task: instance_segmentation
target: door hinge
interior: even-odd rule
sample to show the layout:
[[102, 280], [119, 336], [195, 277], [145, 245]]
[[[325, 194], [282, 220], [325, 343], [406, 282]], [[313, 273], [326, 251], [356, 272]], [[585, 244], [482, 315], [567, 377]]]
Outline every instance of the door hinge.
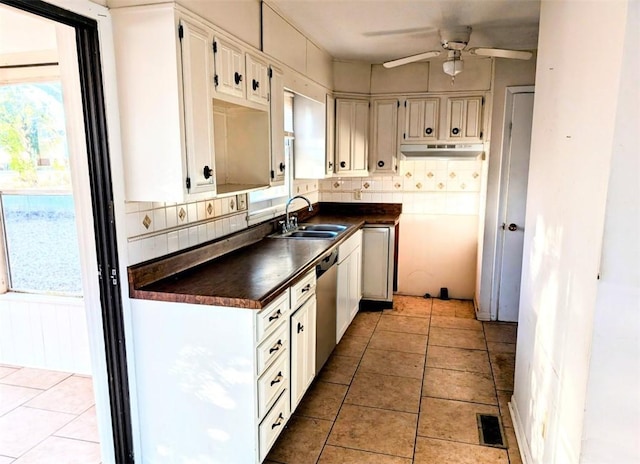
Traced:
[[180, 23], [178, 30], [178, 35], [180, 40], [182, 40], [184, 36], [184, 32], [183, 27]]
[[102, 279], [102, 265], [100, 264], [98, 264], [98, 269], [97, 271], [98, 277], [101, 281]]
[[399, 108], [400, 107], [400, 103], [398, 99], [397, 104], [397, 108]]
[[403, 133], [403, 139], [406, 139], [406, 133]]
[[214, 77], [214, 84], [217, 88], [219, 81], [219, 79], [217, 74], [215, 74]]
[[218, 50], [217, 51], [218, 46], [217, 48], [217, 42], [214, 41], [212, 45], [214, 55]]
[[188, 191], [191, 187], [191, 181], [190, 177], [187, 177], [186, 180], [186, 187]]
[[407, 106], [407, 102], [405, 99], [404, 104], [405, 109]]
[[118, 282], [116, 269], [111, 268], [111, 278], [112, 284], [113, 286], [117, 286]]
[[270, 66], [268, 69], [268, 77], [271, 78], [273, 77], [273, 70]]
[[482, 105], [483, 107], [485, 103], [485, 98], [483, 95], [481, 103]]
[[270, 172], [271, 179], [275, 179], [275, 172], [276, 171], [272, 170]]
[[483, 137], [483, 133], [481, 130], [480, 135], [480, 139], [484, 138]]

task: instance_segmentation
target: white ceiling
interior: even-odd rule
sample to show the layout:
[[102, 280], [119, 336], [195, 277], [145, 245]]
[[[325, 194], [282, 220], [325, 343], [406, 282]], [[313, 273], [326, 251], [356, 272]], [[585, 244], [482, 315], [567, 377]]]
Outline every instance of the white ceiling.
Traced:
[[473, 27], [469, 47], [489, 47], [526, 50], [537, 49], [537, 42], [540, 1], [536, 0], [469, 0], [465, 1], [443, 0], [267, 0], [307, 36], [337, 59], [375, 63], [432, 50], [441, 50], [438, 28], [462, 25]]

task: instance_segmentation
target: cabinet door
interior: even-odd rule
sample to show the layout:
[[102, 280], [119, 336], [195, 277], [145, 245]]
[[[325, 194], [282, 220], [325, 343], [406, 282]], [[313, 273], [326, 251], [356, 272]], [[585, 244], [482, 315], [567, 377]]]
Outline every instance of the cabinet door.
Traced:
[[392, 173], [396, 171], [398, 143], [398, 113], [399, 101], [395, 99], [388, 99], [384, 100], [374, 100], [372, 107], [372, 148], [370, 157], [372, 165], [372, 170], [376, 173]]
[[244, 60], [243, 53], [239, 48], [227, 41], [216, 37], [214, 40], [214, 63], [215, 71], [214, 82], [216, 91], [225, 94], [241, 98], [245, 98], [244, 67]]
[[210, 64], [210, 36], [207, 31], [181, 19], [180, 24], [182, 31], [181, 45], [182, 61], [184, 117], [185, 140], [188, 177], [187, 187], [189, 194], [216, 190], [213, 118], [210, 102], [211, 98], [209, 74]]
[[363, 298], [382, 300], [388, 300], [390, 296], [389, 293], [389, 277], [390, 265], [389, 261], [390, 253], [390, 229], [387, 227], [365, 227], [363, 230], [363, 252], [362, 259], [363, 279], [362, 286]]
[[269, 102], [269, 69], [267, 65], [251, 55], [247, 54], [246, 57], [246, 74], [247, 72], [246, 86], [247, 98], [252, 101], [267, 105]]
[[315, 320], [316, 322], [316, 299], [314, 295], [292, 315], [291, 320], [291, 411], [293, 412], [311, 383], [315, 374], [315, 355], [316, 333]]
[[366, 174], [368, 169], [368, 156], [369, 122], [369, 102], [358, 101], [354, 103], [353, 113], [352, 134], [351, 170], [355, 173], [361, 173]]
[[336, 320], [336, 343], [339, 343], [342, 337], [346, 331], [350, 323], [350, 287], [351, 255], [349, 255], [338, 265], [337, 274], [337, 297]]
[[420, 142], [432, 140], [437, 140], [438, 136], [439, 98], [428, 98], [426, 99], [407, 99], [405, 103], [406, 110], [405, 123], [404, 140], [410, 142]]
[[336, 109], [335, 98], [331, 95], [327, 95], [326, 98], [326, 175], [329, 176], [333, 175], [334, 171], [335, 155], [335, 144], [336, 122]]
[[348, 317], [349, 325], [359, 310], [359, 304], [362, 297], [362, 265], [361, 248], [357, 247], [351, 254], [349, 258], [349, 319]]
[[483, 98], [480, 96], [476, 97], [454, 97], [448, 99], [447, 124], [447, 138], [453, 140], [480, 140], [482, 137], [482, 106]]
[[340, 99], [336, 99], [336, 106], [335, 153], [336, 161], [335, 172], [339, 174], [345, 172], [351, 171], [351, 159], [352, 143], [351, 139], [352, 125], [352, 112], [353, 105], [351, 101], [347, 101]]
[[271, 68], [270, 89], [270, 113], [271, 135], [271, 168], [270, 181], [272, 186], [283, 184], [285, 179], [285, 149], [284, 126], [284, 95], [283, 74], [275, 68]]

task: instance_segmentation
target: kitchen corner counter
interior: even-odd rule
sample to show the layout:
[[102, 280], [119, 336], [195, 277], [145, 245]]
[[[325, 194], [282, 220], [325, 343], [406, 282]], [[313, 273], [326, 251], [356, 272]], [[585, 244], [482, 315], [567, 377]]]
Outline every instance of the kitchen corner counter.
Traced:
[[314, 206], [318, 214], [302, 219], [308, 223], [324, 223], [341, 224], [349, 227], [336, 239], [299, 239], [267, 237], [273, 230], [277, 220], [242, 231], [227, 238], [189, 250], [155, 260], [129, 267], [130, 297], [141, 299], [255, 309], [263, 308], [312, 268], [326, 252], [337, 246], [366, 224], [397, 225], [401, 211], [401, 205], [384, 205], [372, 204], [358, 205], [322, 203]]

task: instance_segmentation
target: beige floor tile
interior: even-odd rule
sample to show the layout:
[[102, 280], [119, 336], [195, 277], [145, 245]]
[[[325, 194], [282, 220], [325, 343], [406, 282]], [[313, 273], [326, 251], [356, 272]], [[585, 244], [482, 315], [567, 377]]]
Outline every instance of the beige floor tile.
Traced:
[[495, 342], [487, 341], [487, 345], [489, 353], [493, 352], [516, 353], [516, 343], [511, 343]]
[[380, 317], [382, 313], [371, 311], [364, 311], [357, 314], [351, 323], [345, 334], [346, 335], [355, 335], [359, 336], [370, 337], [373, 333]]
[[478, 331], [467, 330], [436, 327], [432, 327], [429, 336], [430, 337], [429, 341], [430, 345], [447, 346], [452, 347], [481, 350], [486, 350], [486, 346], [483, 333]]
[[40, 369], [27, 368], [25, 367], [3, 378], [0, 383], [45, 390], [52, 387], [73, 374], [70, 373]]
[[425, 356], [420, 354], [382, 350], [367, 348], [359, 366], [359, 371], [376, 373], [380, 374], [407, 377], [415, 379], [423, 379]]
[[443, 440], [418, 437], [416, 441], [416, 451], [414, 460], [414, 464], [508, 464], [508, 458], [506, 450], [484, 446], [474, 445]]
[[484, 322], [484, 328], [487, 341], [509, 343], [516, 343], [517, 329], [517, 323]]
[[[5, 377], [19, 370], [19, 368], [2, 365], [0, 365], [0, 379], [3, 379]], [[3, 382], [0, 380], [0, 384], [1, 383]]]
[[510, 464], [522, 464], [522, 461], [514, 429], [510, 427], [506, 427], [504, 429], [508, 446], [508, 452]]
[[75, 415], [24, 407], [20, 407], [0, 417], [0, 455], [15, 457], [19, 457], [39, 443], [47, 437], [74, 419]]
[[49, 464], [53, 463], [60, 464], [98, 464], [101, 462], [100, 445], [96, 443], [57, 437], [49, 437], [44, 441], [20, 458], [13, 462], [16, 464]]
[[502, 421], [504, 427], [513, 427], [513, 425], [508, 405], [514, 392], [508, 391], [497, 391], [498, 402], [499, 404]]
[[471, 300], [459, 300], [457, 299], [443, 300], [436, 298], [433, 299], [432, 313], [433, 315], [444, 316], [448, 316], [455, 317], [457, 311], [467, 313], [472, 306]]
[[335, 355], [331, 355], [318, 375], [318, 380], [334, 383], [349, 385], [358, 366], [360, 359], [356, 357], [351, 357]]
[[472, 372], [478, 372], [488, 374], [492, 373], [488, 355], [486, 351], [478, 350], [471, 350], [462, 348], [448, 347], [429, 345], [427, 352], [427, 358], [426, 363], [427, 367], [457, 370]]
[[491, 364], [493, 372], [496, 389], [499, 390], [513, 391], [514, 387], [515, 354], [509, 353], [494, 353], [489, 354]]
[[43, 390], [29, 388], [9, 385], [0, 384], [0, 416], [1, 416], [19, 406], [25, 403], [43, 392]]
[[290, 464], [315, 464], [319, 457], [332, 425], [331, 421], [302, 417], [294, 415], [290, 418], [285, 429], [274, 445], [268, 455], [268, 459], [281, 463]]
[[498, 405], [492, 377], [486, 374], [431, 368], [426, 368], [425, 377], [423, 384], [423, 396], [427, 396], [448, 399], [473, 402], [494, 405]]
[[483, 330], [482, 322], [478, 321], [474, 319], [446, 316], [440, 316], [432, 315], [431, 320], [431, 327], [437, 327], [463, 329], [481, 331]]
[[92, 407], [61, 429], [57, 431], [54, 435], [61, 437], [86, 441], [99, 442], [99, 434], [97, 424], [97, 420], [95, 407]]
[[480, 444], [477, 418], [477, 414], [499, 414], [498, 408], [494, 406], [436, 398], [424, 397], [421, 402], [420, 413], [418, 425], [418, 435], [422, 436], [475, 444]]
[[483, 333], [475, 330], [450, 329], [442, 327], [431, 327], [429, 334], [429, 345], [446, 346], [457, 348], [465, 348], [471, 350], [486, 350], [486, 346]]
[[371, 337], [367, 336], [349, 335], [345, 334], [335, 348], [333, 353], [338, 355], [355, 357], [360, 358], [363, 354]]
[[330, 434], [327, 444], [384, 454], [409, 458], [413, 456], [414, 446], [417, 424], [417, 414], [385, 410], [345, 404], [341, 410]]
[[369, 347], [375, 349], [406, 352], [420, 354], [425, 354], [427, 346], [427, 336], [425, 335], [401, 333], [384, 331], [375, 331], [369, 343]]
[[476, 313], [475, 308], [472, 301], [467, 301], [468, 304], [466, 306], [456, 307], [455, 312], [455, 317], [459, 318], [463, 318], [476, 319]]
[[341, 384], [318, 381], [314, 381], [310, 388], [305, 394], [303, 398], [295, 412], [298, 415], [314, 418], [334, 421], [345, 397], [348, 387]]
[[353, 380], [344, 403], [412, 413], [418, 413], [419, 409], [422, 384], [422, 380], [403, 377], [391, 376], [358, 371]]
[[386, 314], [380, 318], [377, 326], [376, 331], [381, 331], [379, 330], [414, 334], [428, 335], [429, 329], [429, 319], [405, 316], [393, 316]]
[[408, 458], [404, 458], [350, 449], [327, 445], [324, 449], [317, 464], [412, 464], [412, 460]]
[[26, 406], [30, 407], [74, 414], [81, 414], [92, 406], [95, 402], [91, 378], [75, 376], [71, 376], [56, 385], [25, 404]]
[[432, 299], [426, 299], [421, 297], [405, 296], [395, 295], [393, 303], [393, 309], [383, 310], [383, 315], [398, 316], [405, 316], [429, 318], [431, 314]]

